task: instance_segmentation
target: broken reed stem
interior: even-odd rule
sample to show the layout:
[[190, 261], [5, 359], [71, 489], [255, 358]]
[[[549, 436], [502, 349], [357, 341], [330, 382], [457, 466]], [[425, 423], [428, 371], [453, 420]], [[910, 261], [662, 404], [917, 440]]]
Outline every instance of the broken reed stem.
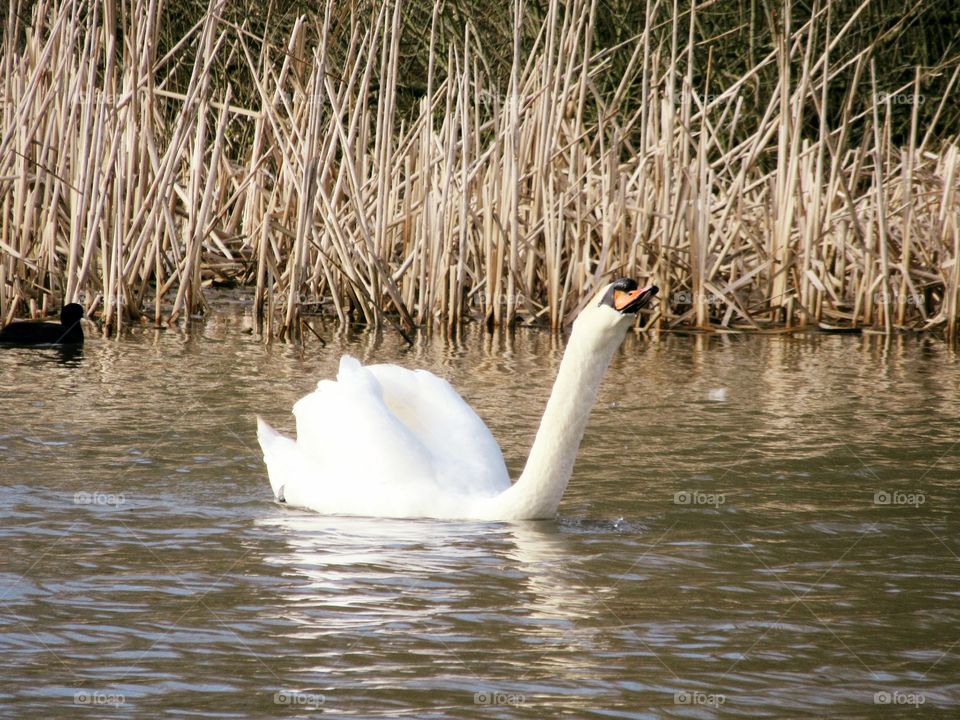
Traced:
[[[515, 0], [512, 64], [503, 92], [487, 74], [483, 38], [465, 26], [459, 47], [438, 51], [439, 0], [431, 17], [426, 93], [412, 116], [401, 117], [397, 104], [402, 28], [400, 4], [385, 0], [365, 23], [328, 1], [315, 47], [301, 17], [283, 49], [222, 20], [222, 0], [211, 0], [206, 17], [167, 56], [157, 59], [159, 12], [155, 0], [136, 0], [121, 14], [114, 0], [89, 3], [85, 14], [64, 0], [35, 4], [28, 34], [20, 2], [11, 0], [0, 64], [0, 318], [44, 311], [77, 299], [101, 310], [109, 332], [141, 314], [148, 299], [155, 323], [203, 310], [203, 287], [215, 283], [253, 286], [258, 323], [268, 336], [299, 332], [301, 313], [321, 309], [347, 321], [446, 327], [474, 318], [496, 326], [520, 320], [562, 328], [597, 288], [618, 275], [637, 275], [661, 286], [656, 327], [742, 328], [813, 323], [957, 331], [959, 281], [957, 139], [936, 140], [917, 126], [922, 72], [916, 72], [908, 147], [894, 147], [889, 137], [889, 91], [878, 82], [869, 47], [836, 67], [830, 54], [853, 20], [831, 33], [831, 3], [815, 3], [810, 20], [795, 28], [790, 14], [770, 16], [776, 47], [750, 73], [725, 87], [711, 66], [696, 74], [697, 6], [681, 16], [677, 1], [647, 3], [647, 27], [609, 96], [599, 92], [609, 50], [594, 47], [595, 0], [551, 1], [532, 51], [523, 52], [524, 0]], [[241, 108], [229, 86], [219, 87], [215, 69], [225, 56], [246, 65], [256, 100]], [[742, 135], [750, 78], [771, 70], [780, 81], [757, 110], [755, 131]], [[848, 65], [854, 74], [835, 130], [828, 125], [828, 88]], [[196, 57], [185, 87], [173, 92], [171, 76], [189, 47]], [[332, 52], [332, 33], [347, 27], [346, 53]], [[639, 91], [638, 111], [628, 116], [622, 100]], [[819, 121], [815, 135], [803, 132], [809, 117]], [[869, 69], [869, 98], [857, 88]], [[659, 42], [651, 29], [662, 25], [667, 31]]]

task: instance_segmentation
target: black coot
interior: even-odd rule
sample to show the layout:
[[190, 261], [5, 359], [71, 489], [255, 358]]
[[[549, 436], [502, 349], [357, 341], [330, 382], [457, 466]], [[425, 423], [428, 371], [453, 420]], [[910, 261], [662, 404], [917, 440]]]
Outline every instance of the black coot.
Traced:
[[34, 321], [26, 321], [14, 322], [0, 330], [0, 343], [21, 345], [78, 344], [83, 344], [83, 333], [80, 321], [84, 313], [82, 305], [71, 303], [64, 306], [61, 311], [59, 324], [50, 322]]

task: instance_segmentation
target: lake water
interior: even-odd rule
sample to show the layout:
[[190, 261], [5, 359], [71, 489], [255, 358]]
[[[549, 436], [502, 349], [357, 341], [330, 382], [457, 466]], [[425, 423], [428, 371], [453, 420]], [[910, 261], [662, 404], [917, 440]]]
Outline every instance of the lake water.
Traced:
[[340, 354], [428, 369], [450, 380], [490, 425], [514, 474], [521, 469], [560, 359], [563, 342], [536, 330], [492, 337], [470, 327], [457, 339], [421, 338], [410, 348], [393, 334], [340, 337], [325, 329], [327, 346], [264, 345], [249, 333], [243, 312], [226, 310], [189, 331], [136, 329], [118, 340], [91, 339], [76, 356], [52, 350], [4, 349], [0, 354], [0, 717], [407, 717], [424, 718], [605, 717], [956, 717], [960, 697], [960, 360], [944, 344], [925, 337], [829, 336], [667, 336], [655, 342], [630, 336], [609, 371], [556, 521], [487, 523], [327, 518], [272, 502], [255, 434], [255, 412], [290, 432], [292, 403], [335, 372]]

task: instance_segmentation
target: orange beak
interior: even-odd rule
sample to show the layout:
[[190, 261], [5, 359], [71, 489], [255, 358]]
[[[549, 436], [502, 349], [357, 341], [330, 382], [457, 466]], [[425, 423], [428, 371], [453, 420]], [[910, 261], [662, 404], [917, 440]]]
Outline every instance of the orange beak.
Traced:
[[629, 292], [618, 290], [614, 292], [614, 307], [619, 311], [637, 311], [647, 303], [656, 293], [658, 289], [656, 286], [651, 285], [643, 288], [637, 288], [634, 292]]

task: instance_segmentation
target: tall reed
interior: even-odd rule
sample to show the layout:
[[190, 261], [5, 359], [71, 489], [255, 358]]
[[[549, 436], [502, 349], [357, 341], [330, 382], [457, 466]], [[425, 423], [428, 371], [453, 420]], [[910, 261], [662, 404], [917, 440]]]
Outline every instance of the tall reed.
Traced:
[[[434, 7], [425, 91], [414, 114], [400, 113], [398, 63], [404, 33], [400, 3], [383, 0], [371, 16], [328, 2], [315, 27], [301, 17], [281, 47], [223, 18], [224, 0], [210, 0], [207, 15], [169, 53], [159, 54], [162, 0], [38, 1], [24, 25], [24, 4], [11, 0], [2, 49], [3, 79], [0, 85], [0, 315], [37, 314], [60, 302], [83, 301], [100, 313], [108, 333], [146, 313], [158, 324], [204, 310], [204, 285], [233, 282], [250, 288], [269, 335], [297, 333], [302, 313], [319, 307], [346, 323], [452, 326], [470, 317], [497, 326], [524, 320], [560, 328], [599, 285], [619, 275], [648, 277], [663, 289], [651, 326], [732, 329], [814, 325], [943, 330], [955, 338], [960, 307], [960, 204], [957, 139], [921, 134], [915, 110], [925, 100], [946, 107], [960, 68], [952, 67], [946, 96], [923, 98], [921, 70], [910, 87], [886, 88], [871, 63], [873, 46], [839, 59], [830, 54], [849, 25], [832, 30], [830, 2], [815, 2], [809, 20], [770, 15], [775, 45], [748, 75], [730, 81], [710, 66], [694, 70], [698, 37], [696, 7], [685, 15], [665, 1], [647, 3], [645, 32], [632, 40], [628, 69], [610, 93], [598, 90], [614, 51], [593, 42], [598, 0], [551, 1], [532, 48], [523, 43], [524, 2], [515, 0], [512, 68], [503, 88], [487, 70], [485, 43], [468, 23], [456, 46], [441, 54], [435, 42], [441, 2]], [[741, 132], [750, 82], [771, 68], [778, 80], [751, 133]], [[908, 146], [891, 142], [891, 102], [914, 103]], [[227, 57], [253, 79], [242, 95], [215, 70]], [[855, 80], [845, 90], [839, 125], [829, 125], [839, 77], [852, 68]], [[642, 93], [635, 112], [624, 98]], [[335, 53], [333, 37], [347, 37]]]

